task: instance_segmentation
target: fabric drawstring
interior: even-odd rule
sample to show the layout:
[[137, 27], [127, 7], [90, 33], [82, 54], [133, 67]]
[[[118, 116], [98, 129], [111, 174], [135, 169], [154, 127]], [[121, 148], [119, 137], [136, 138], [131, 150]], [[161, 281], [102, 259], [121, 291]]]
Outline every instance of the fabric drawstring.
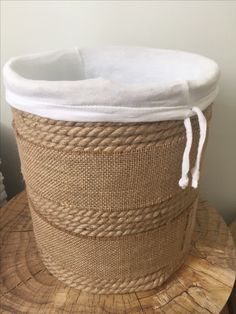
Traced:
[[[192, 111], [197, 114], [200, 132], [196, 161], [195, 160], [195, 165], [192, 169], [191, 174], [192, 172], [192, 186], [193, 188], [197, 188], [200, 175], [200, 167], [202, 151], [203, 149], [206, 137], [207, 129], [207, 122], [205, 117], [201, 110], [197, 107], [192, 107]], [[189, 117], [188, 117], [184, 119], [184, 124], [186, 132], [186, 144], [185, 149], [183, 154], [182, 165], [182, 175], [179, 181], [179, 186], [184, 189], [188, 186], [189, 180], [188, 176], [190, 165], [190, 151], [191, 151], [193, 135], [191, 121]]]
[[200, 135], [196, 160], [194, 168], [192, 170], [192, 186], [193, 188], [197, 188], [200, 174], [200, 165], [202, 152], [204, 145], [206, 137], [207, 129], [207, 122], [205, 117], [201, 110], [197, 107], [193, 107], [192, 110], [194, 112], [197, 114], [198, 118], [199, 127], [200, 131]]
[[179, 181], [179, 186], [184, 189], [185, 188], [188, 186], [189, 180], [188, 176], [190, 164], [189, 155], [190, 157], [190, 152], [192, 144], [192, 127], [190, 118], [188, 117], [189, 118], [185, 118], [184, 122], [186, 133], [186, 144], [185, 149], [183, 154], [182, 167], [182, 175], [180, 180]]

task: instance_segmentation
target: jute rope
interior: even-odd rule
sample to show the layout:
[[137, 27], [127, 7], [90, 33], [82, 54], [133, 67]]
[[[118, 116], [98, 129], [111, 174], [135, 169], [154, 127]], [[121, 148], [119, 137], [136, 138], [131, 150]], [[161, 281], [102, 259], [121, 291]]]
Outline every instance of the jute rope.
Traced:
[[78, 235], [72, 235], [49, 224], [36, 213], [30, 204], [35, 234], [38, 245], [44, 262], [47, 267], [57, 278], [73, 287], [95, 293], [122, 293], [136, 291], [146, 290], [162, 284], [181, 264], [188, 251], [193, 230], [197, 201], [195, 204], [178, 217], [162, 227], [152, 231], [121, 237], [102, 237], [97, 239], [92, 237], [82, 237]]
[[[58, 121], [44, 118], [27, 113], [21, 112], [13, 108], [14, 116], [14, 121], [19, 135], [24, 135], [24, 138], [36, 144], [44, 145], [56, 149], [70, 151], [77, 151], [82, 149], [84, 151], [121, 151], [130, 150], [134, 148], [141, 148], [148, 144], [156, 143], [158, 140], [162, 141], [170, 137], [180, 134], [183, 136], [185, 130], [182, 121], [168, 121], [155, 123], [131, 123], [127, 124], [115, 123], [82, 123]], [[205, 111], [206, 118], [209, 119], [211, 115], [211, 107]], [[193, 127], [197, 129], [197, 118], [192, 118]]]
[[195, 190], [191, 194], [189, 191], [185, 191], [181, 197], [175, 196], [169, 200], [149, 207], [143, 208], [112, 212], [108, 211], [81, 209], [79, 211], [77, 207], [50, 201], [41, 197], [28, 187], [28, 198], [37, 213], [48, 220], [48, 222], [57, 227], [67, 231], [72, 234], [77, 234], [86, 236], [101, 237], [121, 236], [124, 235], [137, 233], [155, 229], [171, 220], [177, 216], [195, 201], [197, 194]]
[[[181, 172], [182, 157], [186, 141], [183, 121], [170, 121], [150, 123], [78, 123], [52, 120], [33, 115], [13, 109], [14, 120], [13, 124], [20, 154], [22, 171], [25, 179], [36, 239], [45, 265], [56, 277], [72, 287], [98, 293], [122, 293], [150, 289], [163, 283], [181, 264], [189, 249], [194, 225], [198, 192], [190, 187], [183, 191], [178, 185]], [[192, 118], [193, 142], [189, 164], [194, 165], [199, 134], [197, 119]], [[211, 114], [211, 108], [204, 113], [209, 121]]]
[[[130, 151], [112, 153], [98, 152], [73, 152], [59, 151], [50, 147], [46, 147], [27, 141], [21, 136], [17, 134], [18, 143], [21, 160], [22, 171], [25, 179], [29, 187], [40, 195], [55, 202], [62, 203], [67, 203], [80, 209], [84, 208], [98, 210], [98, 209], [111, 211], [135, 209], [155, 205], [172, 198], [174, 195], [184, 193], [184, 191], [178, 187], [178, 181], [181, 174], [182, 152], [184, 149], [185, 141], [184, 136], [167, 139], [165, 144], [159, 144], [140, 149], [133, 149]], [[195, 144], [191, 156], [191, 161], [193, 166], [196, 148]], [[190, 188], [188, 193], [194, 193]]]
[[174, 263], [170, 263], [156, 272], [155, 273], [131, 280], [121, 280], [121, 279], [114, 281], [90, 279], [82, 276], [77, 275], [69, 270], [66, 270], [55, 264], [54, 260], [48, 255], [42, 251], [40, 251], [42, 257], [45, 265], [52, 274], [63, 282], [71, 287], [83, 290], [87, 292], [99, 294], [116, 293], [126, 293], [142, 291], [152, 289], [156, 287], [161, 286], [170, 276], [173, 273], [178, 269], [184, 260], [185, 256], [183, 256], [181, 260], [177, 261], [175, 259]]

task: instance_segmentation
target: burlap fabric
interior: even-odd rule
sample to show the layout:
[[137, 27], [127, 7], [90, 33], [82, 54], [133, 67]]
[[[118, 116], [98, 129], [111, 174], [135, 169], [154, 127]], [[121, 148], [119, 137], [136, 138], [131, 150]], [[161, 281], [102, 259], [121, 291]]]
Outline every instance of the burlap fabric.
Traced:
[[[186, 141], [185, 129], [182, 121], [171, 121], [148, 123], [80, 123], [51, 120], [13, 109], [14, 120], [13, 124], [17, 140], [21, 161], [22, 172], [25, 178], [35, 235], [40, 253], [47, 268], [60, 280], [73, 287], [96, 293], [123, 293], [150, 289], [160, 285], [180, 266], [189, 250], [197, 206], [198, 191], [189, 187], [183, 191], [178, 185], [181, 174], [182, 157]], [[194, 136], [190, 159], [192, 167], [195, 161], [199, 132], [197, 119], [192, 117], [193, 134]], [[203, 112], [209, 121], [211, 113], [210, 108]]]

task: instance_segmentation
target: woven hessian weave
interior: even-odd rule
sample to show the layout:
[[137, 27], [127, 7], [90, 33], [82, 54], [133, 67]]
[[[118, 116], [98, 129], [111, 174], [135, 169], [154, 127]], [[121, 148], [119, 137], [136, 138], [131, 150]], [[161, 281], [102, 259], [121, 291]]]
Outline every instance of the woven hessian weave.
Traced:
[[[26, 184], [36, 240], [44, 263], [51, 273], [69, 286], [95, 293], [123, 293], [150, 289], [160, 285], [175, 271], [181, 266], [190, 246], [198, 200], [198, 191], [190, 187], [184, 190], [178, 186], [181, 170], [182, 157], [186, 141], [185, 129], [182, 121], [171, 121], [147, 123], [82, 123], [51, 120], [13, 109], [14, 120], [13, 124], [20, 154], [22, 171]], [[194, 164], [199, 134], [198, 122], [196, 118], [192, 118], [193, 142], [190, 159], [192, 167]], [[211, 108], [203, 112], [209, 121], [211, 114]]]

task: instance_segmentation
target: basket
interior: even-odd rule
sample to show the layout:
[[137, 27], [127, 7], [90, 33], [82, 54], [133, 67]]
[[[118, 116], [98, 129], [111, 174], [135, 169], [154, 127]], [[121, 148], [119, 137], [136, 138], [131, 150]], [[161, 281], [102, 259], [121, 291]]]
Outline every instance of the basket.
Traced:
[[[161, 285], [181, 266], [190, 248], [198, 201], [198, 183], [200, 159], [206, 136], [206, 126], [211, 116], [211, 107], [209, 103], [202, 112], [188, 116], [183, 119], [173, 119], [162, 121], [99, 121], [72, 121], [47, 117], [24, 110], [16, 105], [12, 107], [14, 128], [33, 222], [34, 233], [40, 254], [45, 265], [52, 274], [67, 285], [93, 293], [123, 293], [147, 290]], [[195, 167], [195, 174], [191, 186], [188, 170]]]

